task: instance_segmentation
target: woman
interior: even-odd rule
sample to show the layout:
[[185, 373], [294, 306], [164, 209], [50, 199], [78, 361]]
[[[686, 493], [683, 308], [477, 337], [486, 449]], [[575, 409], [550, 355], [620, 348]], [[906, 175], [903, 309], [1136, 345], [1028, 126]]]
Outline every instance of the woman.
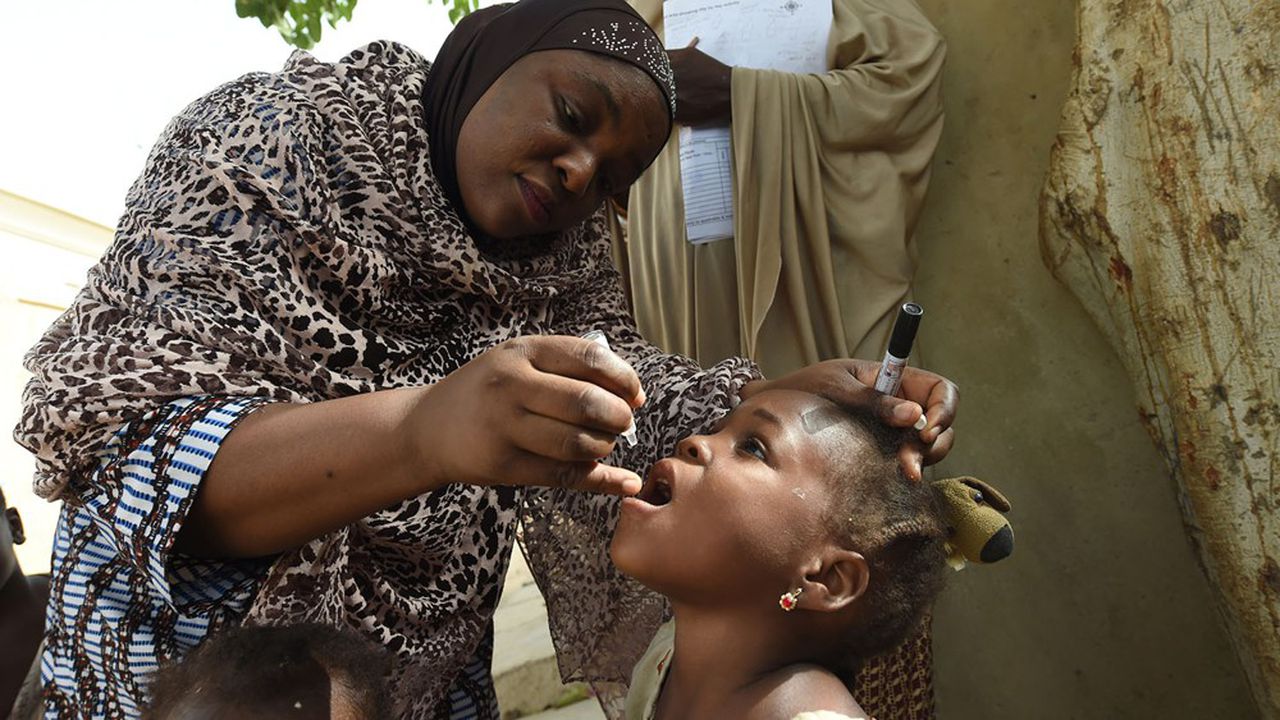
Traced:
[[[623, 680], [661, 617], [661, 601], [619, 578], [606, 559], [617, 495], [638, 489], [635, 472], [726, 410], [738, 396], [772, 384], [822, 389], [846, 402], [866, 402], [867, 364], [834, 363], [768, 382], [737, 358], [706, 370], [646, 345], [626, 314], [596, 208], [635, 179], [659, 151], [670, 127], [674, 97], [669, 67], [656, 37], [620, 0], [529, 0], [480, 12], [459, 25], [432, 66], [407, 48], [377, 42], [330, 66], [298, 53], [281, 73], [247, 75], [192, 104], [171, 123], [130, 192], [117, 237], [74, 305], [33, 349], [20, 440], [39, 456], [38, 490], [67, 500], [56, 540], [48, 644], [42, 663], [49, 717], [137, 717], [153, 669], [230, 624], [318, 622], [361, 630], [394, 653], [391, 688], [396, 717], [498, 717], [489, 675], [492, 617], [517, 523], [548, 603], [567, 676]], [[955, 404], [954, 388], [940, 377], [916, 373], [906, 395], [928, 406], [928, 424], [909, 466], [946, 454]], [[893, 423], [909, 425], [921, 416], [919, 404], [882, 398], [880, 408]], [[615, 452], [613, 441], [636, 409], [640, 445]], [[603, 329], [626, 362], [575, 335]]]

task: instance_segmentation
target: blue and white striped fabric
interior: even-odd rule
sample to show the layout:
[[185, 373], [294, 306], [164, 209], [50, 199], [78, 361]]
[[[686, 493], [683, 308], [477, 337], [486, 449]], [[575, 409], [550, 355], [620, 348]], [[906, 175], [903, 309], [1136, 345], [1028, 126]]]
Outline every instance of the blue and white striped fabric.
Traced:
[[[140, 718], [149, 678], [162, 664], [180, 658], [215, 631], [238, 620], [248, 608], [269, 560], [206, 562], [175, 553], [172, 548], [198, 487], [224, 438], [239, 420], [266, 402], [258, 399], [201, 397], [177, 400], [122, 428], [104, 450], [93, 478], [68, 487], [76, 501], [64, 503], [55, 538], [45, 649], [40, 661], [47, 719]], [[498, 717], [491, 676], [492, 628], [471, 662], [461, 669], [444, 715], [454, 720], [485, 720]], [[487, 707], [476, 707], [475, 697], [487, 698]]]
[[245, 612], [267, 561], [205, 562], [174, 554], [173, 545], [197, 488], [224, 437], [239, 419], [263, 403], [259, 399], [191, 398], [173, 402], [121, 429], [103, 452], [102, 463], [91, 479], [68, 488], [77, 501], [64, 503], [55, 538], [46, 647], [41, 660], [47, 718], [138, 718], [148, 677], [165, 661], [181, 657], [214, 630]]

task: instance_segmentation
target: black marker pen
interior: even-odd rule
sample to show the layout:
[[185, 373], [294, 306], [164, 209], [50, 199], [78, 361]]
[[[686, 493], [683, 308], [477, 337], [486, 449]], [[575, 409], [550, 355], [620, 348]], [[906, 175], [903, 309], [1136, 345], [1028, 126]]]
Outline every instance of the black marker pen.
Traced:
[[902, 305], [892, 331], [891, 339], [874, 386], [876, 391], [896, 396], [899, 390], [903, 371], [906, 365], [923, 313], [923, 308], [915, 303], [908, 302]]

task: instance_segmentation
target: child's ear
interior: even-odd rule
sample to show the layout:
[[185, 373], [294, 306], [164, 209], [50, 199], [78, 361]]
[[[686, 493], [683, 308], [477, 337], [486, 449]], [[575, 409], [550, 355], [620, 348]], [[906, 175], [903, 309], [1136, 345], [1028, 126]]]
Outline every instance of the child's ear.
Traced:
[[868, 563], [861, 553], [831, 545], [820, 558], [816, 559], [805, 576], [805, 584], [800, 605], [806, 609], [824, 612], [834, 612], [846, 608], [863, 596], [869, 584], [870, 572]]

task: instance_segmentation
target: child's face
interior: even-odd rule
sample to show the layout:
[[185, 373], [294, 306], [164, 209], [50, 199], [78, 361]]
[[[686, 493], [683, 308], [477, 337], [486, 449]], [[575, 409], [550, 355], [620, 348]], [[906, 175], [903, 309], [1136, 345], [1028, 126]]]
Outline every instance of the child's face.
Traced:
[[838, 434], [849, 432], [831, 419], [839, 411], [817, 396], [793, 391], [768, 391], [748, 399], [725, 418], [711, 435], [687, 437], [677, 445], [676, 454], [655, 463], [639, 495], [624, 500], [610, 553], [620, 570], [678, 602], [723, 605], [727, 603], [774, 603], [822, 543], [830, 538], [825, 513], [830, 503], [827, 447]]

